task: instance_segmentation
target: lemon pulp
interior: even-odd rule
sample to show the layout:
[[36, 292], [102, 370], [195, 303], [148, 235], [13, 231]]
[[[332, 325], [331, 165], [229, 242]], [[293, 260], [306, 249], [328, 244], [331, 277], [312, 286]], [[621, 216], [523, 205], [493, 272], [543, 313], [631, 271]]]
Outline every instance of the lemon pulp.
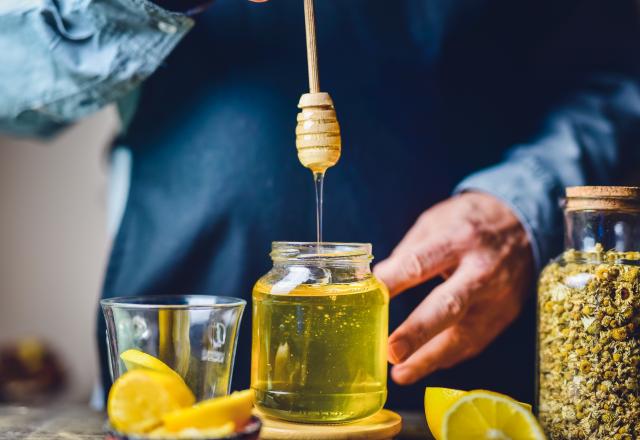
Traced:
[[545, 440], [545, 436], [540, 426], [532, 413], [521, 404], [511, 398], [494, 393], [481, 391], [472, 391], [458, 399], [446, 412], [442, 421], [442, 440]]

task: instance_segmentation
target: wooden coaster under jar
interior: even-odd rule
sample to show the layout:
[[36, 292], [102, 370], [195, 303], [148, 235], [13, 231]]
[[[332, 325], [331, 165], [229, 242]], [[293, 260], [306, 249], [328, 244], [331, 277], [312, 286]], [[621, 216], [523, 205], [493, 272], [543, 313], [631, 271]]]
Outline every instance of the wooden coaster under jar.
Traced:
[[402, 426], [402, 419], [398, 414], [389, 410], [383, 409], [372, 416], [355, 422], [335, 425], [294, 423], [268, 417], [258, 411], [254, 412], [262, 419], [263, 424], [260, 436], [261, 440], [385, 440], [394, 438], [400, 433]]

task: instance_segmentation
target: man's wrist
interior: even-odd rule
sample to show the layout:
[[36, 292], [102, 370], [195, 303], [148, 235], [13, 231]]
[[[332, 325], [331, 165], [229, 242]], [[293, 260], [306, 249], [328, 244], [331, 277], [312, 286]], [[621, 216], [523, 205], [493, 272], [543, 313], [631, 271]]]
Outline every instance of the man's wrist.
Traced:
[[454, 194], [474, 191], [487, 193], [497, 198], [507, 205], [520, 221], [528, 236], [531, 246], [536, 270], [540, 271], [550, 258], [561, 249], [562, 236], [560, 232], [562, 224], [555, 184], [550, 177], [543, 174], [545, 170], [525, 159], [503, 163], [471, 175], [462, 181], [454, 190]]

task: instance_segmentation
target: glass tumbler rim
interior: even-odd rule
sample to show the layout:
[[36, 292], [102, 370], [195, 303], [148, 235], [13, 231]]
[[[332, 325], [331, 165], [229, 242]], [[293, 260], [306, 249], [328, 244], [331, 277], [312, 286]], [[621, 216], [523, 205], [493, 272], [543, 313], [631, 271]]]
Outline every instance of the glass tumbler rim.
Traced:
[[242, 307], [246, 306], [247, 301], [243, 299], [229, 296], [207, 295], [202, 295], [193, 294], [189, 295], [153, 295], [123, 296], [101, 299], [100, 304], [102, 308], [141, 309], [151, 310], [155, 309], [186, 310], [200, 310]]

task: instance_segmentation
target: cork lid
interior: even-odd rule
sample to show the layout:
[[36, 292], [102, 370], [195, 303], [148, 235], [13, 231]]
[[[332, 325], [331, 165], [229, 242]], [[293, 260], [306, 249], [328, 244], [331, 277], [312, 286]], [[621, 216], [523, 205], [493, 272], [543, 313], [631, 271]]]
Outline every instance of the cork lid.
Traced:
[[566, 209], [570, 211], [581, 210], [640, 210], [640, 187], [616, 186], [576, 186], [566, 188]]

